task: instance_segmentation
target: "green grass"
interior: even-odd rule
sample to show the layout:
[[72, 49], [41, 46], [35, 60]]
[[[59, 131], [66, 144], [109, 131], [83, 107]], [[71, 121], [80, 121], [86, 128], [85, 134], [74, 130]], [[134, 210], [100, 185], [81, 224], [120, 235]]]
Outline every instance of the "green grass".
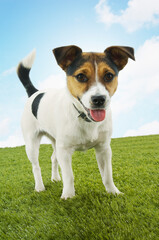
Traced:
[[30, 239], [67, 240], [75, 239], [79, 240], [104, 239], [110, 239], [114, 240], [123, 239], [128, 240], [139, 239], [159, 239], [159, 199], [158, 192], [159, 188], [158, 179], [159, 155], [159, 135], [151, 136], [115, 139], [112, 140], [113, 160], [113, 174], [115, 184], [125, 195], [115, 196], [107, 194], [102, 183], [96, 162], [94, 150], [90, 150], [85, 153], [81, 152], [77, 152], [73, 154], [73, 166], [75, 181], [76, 197], [65, 201], [60, 199], [62, 188], [62, 182], [54, 183], [51, 182], [51, 163], [50, 158], [52, 153], [52, 149], [50, 145], [42, 145], [40, 149], [40, 162], [44, 183], [46, 187], [46, 191], [39, 193], [34, 192], [34, 181], [30, 163], [26, 156], [24, 147], [8, 148], [0, 149], [0, 239], [16, 240], [21, 239], [32, 240]]

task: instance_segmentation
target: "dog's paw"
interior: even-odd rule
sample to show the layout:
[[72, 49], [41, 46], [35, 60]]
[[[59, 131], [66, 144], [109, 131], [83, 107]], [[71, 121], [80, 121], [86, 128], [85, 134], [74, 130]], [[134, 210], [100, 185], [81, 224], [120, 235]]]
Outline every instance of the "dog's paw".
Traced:
[[40, 186], [35, 186], [35, 191], [38, 192], [44, 191], [45, 189], [44, 185], [38, 185]]
[[51, 179], [52, 182], [56, 182], [61, 181], [61, 179], [60, 175], [56, 175], [58, 176], [52, 176]]
[[117, 187], [114, 185], [113, 186], [109, 186], [109, 188], [107, 185], [106, 190], [106, 191], [111, 194], [111, 193], [115, 195], [118, 194], [116, 195], [122, 194], [123, 194], [123, 193], [119, 191]]
[[73, 198], [75, 195], [75, 191], [70, 192], [65, 193], [63, 192], [61, 196], [61, 199], [67, 200], [69, 198]]

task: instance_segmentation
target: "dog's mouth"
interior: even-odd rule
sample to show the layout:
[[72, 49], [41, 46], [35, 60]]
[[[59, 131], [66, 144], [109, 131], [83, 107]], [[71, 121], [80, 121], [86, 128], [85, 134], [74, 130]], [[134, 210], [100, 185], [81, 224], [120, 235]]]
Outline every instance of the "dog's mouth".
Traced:
[[93, 121], [95, 122], [99, 122], [104, 120], [106, 115], [106, 110], [104, 109], [90, 109], [86, 108], [78, 96], [78, 99], [81, 104], [86, 111], [87, 113], [88, 118]]
[[105, 109], [88, 109], [89, 113], [90, 116], [93, 121], [99, 122], [104, 120], [105, 119], [106, 111]]

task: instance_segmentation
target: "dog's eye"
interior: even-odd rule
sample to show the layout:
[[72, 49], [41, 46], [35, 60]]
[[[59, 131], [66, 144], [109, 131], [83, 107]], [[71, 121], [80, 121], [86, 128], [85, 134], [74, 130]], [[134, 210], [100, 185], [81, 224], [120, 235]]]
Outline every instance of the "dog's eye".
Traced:
[[114, 76], [111, 72], [109, 72], [105, 74], [104, 77], [104, 81], [107, 82], [111, 82], [113, 80]]
[[88, 80], [88, 78], [83, 74], [81, 73], [77, 75], [76, 78], [79, 82], [87, 82]]

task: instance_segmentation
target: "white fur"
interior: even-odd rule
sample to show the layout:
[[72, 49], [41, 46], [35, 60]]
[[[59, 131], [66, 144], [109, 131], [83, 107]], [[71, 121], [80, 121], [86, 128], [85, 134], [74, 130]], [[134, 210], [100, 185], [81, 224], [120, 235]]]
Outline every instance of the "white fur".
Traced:
[[89, 109], [91, 109], [91, 96], [100, 95], [102, 95], [106, 97], [105, 106], [104, 106], [107, 111], [107, 109], [110, 103], [111, 98], [110, 97], [109, 93], [106, 89], [105, 86], [104, 86], [99, 82], [98, 77], [98, 66], [95, 60], [94, 64], [95, 68], [95, 80], [96, 80], [93, 86], [90, 87], [86, 93], [84, 93], [81, 99], [81, 100], [85, 106], [86, 107]]
[[34, 62], [36, 54], [36, 49], [33, 49], [32, 52], [27, 55], [22, 61], [23, 66], [30, 69], [32, 66]]
[[97, 84], [98, 82], [99, 79], [98, 78], [98, 66], [95, 60], [94, 64], [95, 68], [95, 79]]
[[106, 111], [108, 107], [109, 107], [111, 99], [109, 93], [103, 85], [99, 82], [96, 83], [85, 93], [83, 95], [81, 99], [81, 100], [85, 106], [89, 109], [91, 109], [91, 96], [100, 95], [102, 95], [106, 97], [105, 106]]
[[[24, 111], [21, 124], [26, 146], [26, 152], [30, 161], [31, 161], [35, 182], [35, 190], [39, 192], [45, 189], [42, 178], [38, 159], [40, 140], [43, 135], [47, 135], [52, 142], [54, 151], [52, 157], [52, 172], [51, 181], [60, 181], [60, 176], [58, 170], [58, 164], [60, 167], [62, 172], [63, 186], [63, 190], [61, 198], [65, 199], [73, 197], [75, 195], [74, 180], [71, 163], [72, 163], [72, 155], [75, 150], [86, 150], [94, 147], [96, 151], [96, 156], [99, 168], [105, 188], [109, 193], [118, 194], [120, 193], [114, 184], [112, 175], [111, 152], [110, 144], [112, 131], [112, 122], [110, 106], [110, 98], [108, 92], [101, 84], [98, 83], [87, 91], [82, 98], [83, 103], [89, 108], [90, 100], [91, 95], [97, 93], [102, 94], [106, 96], [106, 117], [104, 121], [100, 122], [86, 122], [82, 119], [77, 117], [79, 114], [74, 107], [73, 104], [75, 104], [77, 108], [84, 112], [86, 112], [77, 99], [74, 98], [69, 92], [67, 88], [64, 89], [54, 90], [53, 89], [46, 91], [40, 102], [38, 112], [37, 118], [34, 117], [31, 110], [32, 103], [35, 98], [41, 91], [37, 92], [30, 97], [27, 102]], [[23, 61], [27, 67], [31, 65], [35, 56], [35, 51], [29, 56], [28, 60]]]

